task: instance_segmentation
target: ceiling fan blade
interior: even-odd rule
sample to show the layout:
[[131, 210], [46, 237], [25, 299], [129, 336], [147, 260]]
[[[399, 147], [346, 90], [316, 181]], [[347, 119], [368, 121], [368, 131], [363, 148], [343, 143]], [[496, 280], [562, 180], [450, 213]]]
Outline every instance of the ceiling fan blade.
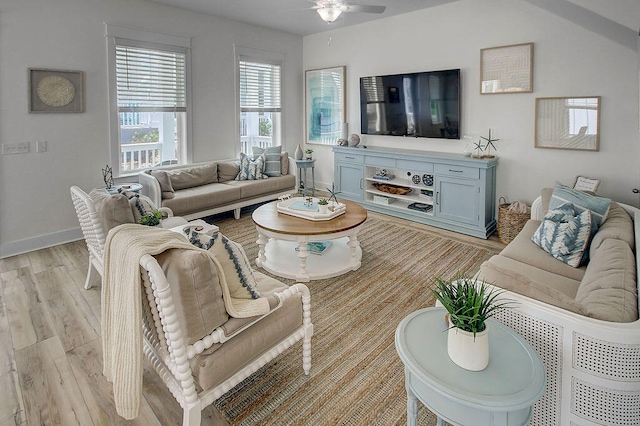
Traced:
[[386, 11], [386, 6], [363, 5], [354, 5], [350, 4], [346, 6], [348, 7], [347, 11], [349, 12], [353, 12], [374, 13], [379, 14], [384, 13], [385, 9]]

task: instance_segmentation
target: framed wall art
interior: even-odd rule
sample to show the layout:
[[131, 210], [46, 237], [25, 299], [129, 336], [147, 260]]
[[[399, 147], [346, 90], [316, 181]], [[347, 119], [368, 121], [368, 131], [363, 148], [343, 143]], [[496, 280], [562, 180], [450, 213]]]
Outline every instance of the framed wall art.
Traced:
[[525, 43], [513, 45], [488, 48], [481, 49], [480, 74], [481, 79], [480, 90], [480, 94], [497, 94], [530, 93], [533, 91], [533, 43]]
[[29, 113], [79, 113], [84, 111], [84, 95], [83, 91], [84, 87], [84, 73], [81, 71], [68, 71], [44, 69], [29, 69]]
[[346, 65], [337, 67], [311, 70], [305, 71], [305, 120], [306, 142], [312, 144], [326, 144], [335, 145], [343, 135], [343, 123], [345, 123], [346, 102], [345, 91], [345, 85]]
[[568, 97], [536, 98], [535, 119], [535, 148], [565, 149], [574, 150], [599, 151], [600, 119], [600, 106], [601, 98], [597, 96], [585, 97]]

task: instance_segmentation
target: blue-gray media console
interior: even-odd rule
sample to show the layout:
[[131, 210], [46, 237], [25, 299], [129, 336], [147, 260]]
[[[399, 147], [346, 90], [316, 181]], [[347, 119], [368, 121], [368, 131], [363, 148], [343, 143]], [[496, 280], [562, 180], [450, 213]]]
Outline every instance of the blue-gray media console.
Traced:
[[357, 202], [370, 210], [486, 239], [496, 230], [496, 180], [497, 158], [486, 158], [478, 159], [460, 154], [389, 149], [385, 148], [354, 148], [334, 146], [334, 155], [336, 191], [340, 191], [339, 197]]

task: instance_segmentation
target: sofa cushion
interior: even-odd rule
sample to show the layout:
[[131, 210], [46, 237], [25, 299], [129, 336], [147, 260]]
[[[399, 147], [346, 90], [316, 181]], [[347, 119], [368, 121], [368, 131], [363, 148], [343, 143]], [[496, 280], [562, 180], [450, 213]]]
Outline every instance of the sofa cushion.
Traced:
[[254, 146], [252, 148], [253, 160], [256, 160], [260, 156], [264, 154], [265, 158], [265, 163], [264, 174], [270, 177], [276, 177], [282, 175], [281, 166], [281, 156], [282, 146], [276, 146], [264, 148]]
[[[269, 349], [293, 332], [302, 325], [302, 308], [301, 295], [288, 299], [277, 309], [249, 328], [234, 336], [223, 344], [216, 344], [193, 358], [190, 363], [195, 379], [200, 387], [205, 390], [215, 387], [230, 377], [250, 362], [259, 354]], [[269, 297], [276, 291], [281, 292], [286, 290], [287, 286], [272, 278], [256, 272], [256, 276], [262, 289], [263, 297]], [[238, 321], [231, 318], [233, 322]], [[217, 350], [224, 347], [224, 350]]]
[[157, 260], [170, 284], [170, 289], [179, 323], [184, 325], [184, 331], [186, 335], [187, 344], [192, 344], [208, 335], [216, 328], [226, 323], [229, 318], [225, 308], [218, 276], [214, 265], [207, 253], [197, 250], [171, 249], [156, 256]]
[[245, 153], [240, 153], [240, 169], [238, 173], [235, 178], [236, 181], [251, 180], [265, 179], [270, 177], [264, 173], [265, 169], [265, 164], [266, 158], [264, 154], [258, 156], [253, 162]]
[[581, 213], [586, 210], [590, 210], [592, 217], [592, 222], [595, 226], [596, 230], [606, 219], [611, 203], [610, 199], [594, 196], [581, 191], [570, 188], [561, 184], [557, 183], [554, 188], [549, 204], [549, 210], [554, 209], [565, 203], [573, 203], [577, 213]]
[[179, 190], [208, 184], [218, 182], [217, 163], [208, 163], [206, 164], [190, 167], [181, 168], [173, 170], [167, 170], [166, 172], [170, 180], [174, 192]]
[[280, 157], [281, 165], [281, 171], [282, 175], [285, 175], [289, 174], [289, 158], [288, 154], [286, 151], [282, 152]]
[[576, 301], [583, 305], [588, 316], [606, 321], [619, 322], [630, 322], [638, 319], [638, 306], [636, 276], [636, 266], [633, 252], [626, 242], [615, 239], [606, 239], [594, 253], [576, 295]]
[[483, 263], [476, 277], [486, 282], [509, 291], [520, 294], [545, 303], [583, 315], [585, 314], [583, 306], [574, 300], [581, 282], [551, 273], [497, 254], [489, 260]]
[[564, 277], [574, 280], [580, 281], [583, 277], [587, 266], [582, 266], [578, 268], [574, 268], [554, 258], [531, 241], [532, 236], [542, 222], [533, 220], [529, 220], [514, 240], [505, 247], [500, 254], [501, 255], [549, 272]]
[[161, 197], [164, 199], [170, 199], [174, 197], [174, 189], [171, 182], [170, 178], [167, 172], [163, 170], [150, 170], [146, 172], [154, 177], [158, 181], [161, 191]]
[[214, 183], [206, 185], [184, 189], [176, 192], [174, 198], [163, 200], [163, 206], [171, 209], [175, 216], [182, 216], [210, 209], [234, 202], [240, 199], [240, 189], [229, 185], [223, 185]]
[[262, 195], [266, 195], [281, 191], [291, 190], [295, 188], [295, 175], [285, 175], [278, 177], [274, 177], [262, 180], [244, 181], [228, 181], [223, 184], [238, 188], [240, 191], [240, 197], [243, 199], [250, 198]]
[[576, 267], [580, 266], [591, 235], [591, 223], [592, 219], [590, 211], [586, 210], [574, 217], [567, 214], [566, 208], [574, 209], [569, 202], [560, 206], [556, 209], [550, 209], [542, 222], [532, 237], [532, 241], [537, 245], [557, 259], [571, 266]]
[[98, 218], [106, 234], [111, 229], [117, 226], [127, 223], [135, 223], [134, 216], [127, 197], [121, 194], [112, 195], [105, 189], [101, 188], [97, 188], [90, 191], [89, 196], [93, 203], [97, 213]]
[[635, 248], [635, 239], [633, 221], [628, 213], [616, 202], [612, 202], [609, 213], [606, 220], [601, 226], [593, 237], [590, 246], [590, 256], [592, 257], [594, 253], [606, 239], [612, 238], [624, 241], [629, 245], [632, 250]]
[[218, 182], [225, 182], [235, 180], [235, 178], [238, 174], [240, 170], [240, 160], [229, 160], [231, 161], [218, 162]]

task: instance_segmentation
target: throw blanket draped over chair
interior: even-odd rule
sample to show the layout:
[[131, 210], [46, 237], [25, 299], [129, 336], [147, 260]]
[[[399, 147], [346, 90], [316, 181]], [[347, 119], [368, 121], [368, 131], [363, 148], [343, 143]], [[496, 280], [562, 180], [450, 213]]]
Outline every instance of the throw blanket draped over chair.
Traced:
[[[125, 224], [112, 229], [108, 234], [105, 246], [104, 261], [105, 269], [102, 284], [101, 303], [102, 323], [103, 373], [108, 380], [113, 383], [114, 398], [118, 414], [127, 420], [137, 418], [142, 388], [142, 367], [143, 347], [142, 324], [142, 293], [139, 261], [144, 254], [156, 255], [170, 249], [202, 250], [190, 244], [184, 236], [170, 231], [131, 224]], [[262, 315], [269, 311], [268, 302], [264, 299], [257, 299], [248, 304], [243, 300], [240, 308], [230, 296], [219, 261], [209, 251], [220, 277], [226, 310], [231, 314], [241, 309], [240, 316]]]

